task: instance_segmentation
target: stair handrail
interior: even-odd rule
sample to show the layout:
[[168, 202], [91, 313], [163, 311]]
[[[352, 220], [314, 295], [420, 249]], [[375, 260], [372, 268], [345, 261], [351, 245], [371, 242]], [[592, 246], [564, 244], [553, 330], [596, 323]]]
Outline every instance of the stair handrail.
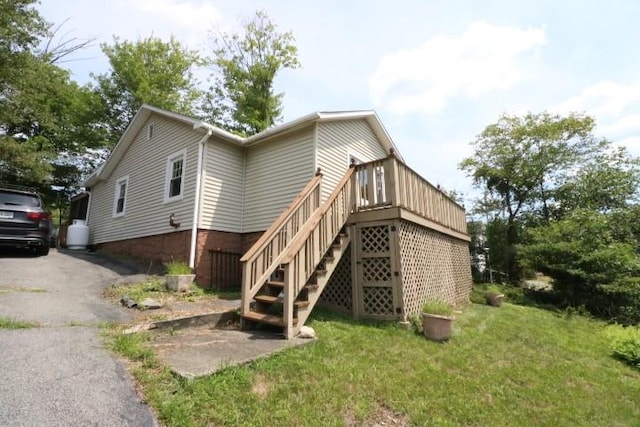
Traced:
[[[350, 167], [329, 197], [314, 214], [310, 217], [308, 222], [298, 235], [291, 242], [287, 249], [285, 257], [282, 260], [282, 264], [290, 262], [302, 245], [307, 237], [311, 234], [327, 211], [332, 207], [335, 201], [340, 194], [350, 182], [355, 168]], [[348, 197], [346, 209], [351, 209], [351, 197]], [[345, 216], [348, 218], [350, 212], [347, 212]], [[343, 223], [340, 229], [345, 224]], [[331, 245], [329, 244], [326, 249]]]
[[278, 231], [285, 222], [291, 219], [294, 213], [311, 194], [316, 187], [320, 185], [322, 178], [322, 174], [319, 170], [316, 174], [298, 194], [290, 204], [272, 224], [240, 259], [241, 262], [248, 261], [255, 256], [255, 254], [266, 246], [269, 240], [272, 240]]
[[280, 263], [284, 265], [284, 276], [283, 319], [285, 326], [285, 332], [288, 338], [292, 337], [295, 330], [293, 322], [293, 302], [315, 270], [346, 223], [351, 213], [353, 207], [352, 192], [352, 180], [355, 168], [350, 167], [329, 197], [311, 217], [300, 232], [290, 243]]
[[257, 292], [264, 283], [276, 269], [284, 255], [284, 252], [290, 243], [302, 229], [309, 218], [320, 206], [320, 185], [323, 178], [319, 168], [316, 174], [270, 227], [247, 252], [241, 257], [243, 278], [242, 282], [242, 313], [249, 312], [249, 301]]

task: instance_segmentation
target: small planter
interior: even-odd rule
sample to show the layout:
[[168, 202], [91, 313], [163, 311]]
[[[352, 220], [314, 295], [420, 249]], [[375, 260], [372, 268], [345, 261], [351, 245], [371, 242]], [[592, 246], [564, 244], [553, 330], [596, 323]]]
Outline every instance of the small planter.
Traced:
[[440, 342], [447, 341], [450, 337], [452, 333], [452, 325], [454, 320], [453, 316], [426, 313], [422, 313], [422, 317], [423, 333], [426, 338], [431, 340]]
[[168, 274], [165, 276], [166, 280], [167, 288], [172, 291], [183, 292], [188, 292], [195, 278], [195, 274], [188, 274], [172, 275]]
[[501, 306], [504, 299], [504, 294], [488, 293], [485, 296], [487, 304], [494, 307], [499, 307]]

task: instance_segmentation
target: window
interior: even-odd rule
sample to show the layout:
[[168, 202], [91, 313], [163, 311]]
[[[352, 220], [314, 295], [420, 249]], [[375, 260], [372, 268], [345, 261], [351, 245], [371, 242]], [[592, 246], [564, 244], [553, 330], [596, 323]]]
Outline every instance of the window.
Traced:
[[125, 213], [126, 202], [126, 198], [128, 186], [128, 181], [129, 177], [126, 176], [121, 178], [116, 181], [114, 200], [113, 216], [123, 216]]
[[168, 157], [167, 161], [166, 174], [165, 196], [164, 199], [165, 203], [176, 200], [181, 200], [183, 195], [183, 189], [186, 153], [186, 149], [184, 149]]
[[154, 131], [154, 125], [152, 122], [148, 127], [148, 132], [147, 139], [150, 140], [152, 139]]

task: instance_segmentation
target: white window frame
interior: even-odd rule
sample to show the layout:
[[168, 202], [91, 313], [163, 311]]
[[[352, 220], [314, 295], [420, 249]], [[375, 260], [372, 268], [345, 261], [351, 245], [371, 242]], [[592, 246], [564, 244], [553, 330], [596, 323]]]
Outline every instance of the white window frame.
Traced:
[[[183, 199], [185, 189], [186, 163], [186, 149], [180, 150], [167, 157], [165, 175], [164, 203], [167, 203]], [[180, 194], [170, 197], [169, 197], [174, 163], [182, 159], [182, 166], [181, 183]]]
[[147, 129], [147, 140], [151, 140], [153, 137], [155, 129], [154, 128], [154, 122], [150, 122]]
[[[129, 174], [116, 180], [114, 194], [113, 213], [113, 217], [120, 217], [125, 215], [127, 203], [127, 197], [129, 190]], [[123, 207], [121, 212], [117, 212], [119, 196], [120, 196], [120, 190], [123, 183], [125, 184], [125, 188], [123, 202]]]
[[351, 166], [351, 161], [352, 157], [356, 161], [355, 165], [356, 164], [366, 163], [370, 161], [366, 157], [355, 151], [349, 149], [348, 151], [347, 149], [347, 167]]

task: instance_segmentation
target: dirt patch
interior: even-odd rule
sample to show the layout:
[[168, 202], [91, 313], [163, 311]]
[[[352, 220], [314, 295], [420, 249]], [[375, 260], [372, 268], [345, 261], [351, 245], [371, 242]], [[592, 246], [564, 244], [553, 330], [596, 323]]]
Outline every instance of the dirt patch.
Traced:
[[163, 307], [158, 309], [140, 310], [136, 308], [132, 308], [135, 323], [145, 323], [165, 320], [176, 319], [233, 310], [239, 307], [239, 302], [216, 299], [204, 299], [192, 302], [186, 301], [173, 300], [169, 299], [160, 301]]
[[114, 285], [104, 290], [103, 297], [111, 303], [124, 306], [123, 300], [128, 300], [137, 303], [149, 298], [160, 304], [161, 308], [147, 309], [141, 309], [137, 306], [128, 309], [133, 315], [132, 324], [144, 324], [167, 320], [177, 319], [235, 310], [241, 305], [239, 299], [228, 299], [238, 296], [232, 295], [221, 295], [194, 286], [189, 293], [167, 291], [163, 278], [156, 276], [147, 276], [145, 280], [140, 282]]
[[347, 413], [345, 416], [345, 424], [350, 427], [354, 427], [358, 426], [375, 427], [398, 426], [403, 427], [412, 425], [407, 416], [393, 411], [384, 404], [379, 403], [373, 413], [367, 417], [367, 418], [364, 422], [360, 422], [352, 413]]
[[266, 397], [270, 389], [270, 384], [264, 375], [261, 374], [257, 374], [254, 381], [251, 391], [255, 394], [262, 400]]

